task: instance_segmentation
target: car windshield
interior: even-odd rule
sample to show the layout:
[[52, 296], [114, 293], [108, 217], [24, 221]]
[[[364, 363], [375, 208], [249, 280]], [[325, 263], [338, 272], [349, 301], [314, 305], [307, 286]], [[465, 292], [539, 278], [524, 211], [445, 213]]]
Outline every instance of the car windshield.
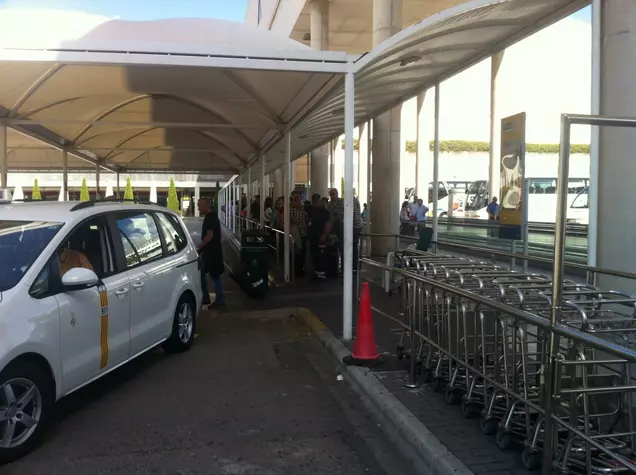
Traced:
[[59, 223], [32, 221], [0, 220], [0, 261], [2, 265], [2, 272], [0, 272], [0, 292], [9, 290], [18, 284], [33, 263], [61, 228], [63, 224]]

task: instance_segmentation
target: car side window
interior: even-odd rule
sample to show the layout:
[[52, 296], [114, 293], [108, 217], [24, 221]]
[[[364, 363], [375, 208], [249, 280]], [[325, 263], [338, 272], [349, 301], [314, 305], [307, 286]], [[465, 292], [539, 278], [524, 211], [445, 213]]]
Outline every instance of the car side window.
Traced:
[[80, 267], [92, 270], [100, 279], [113, 274], [114, 270], [114, 263], [113, 252], [106, 222], [102, 217], [96, 217], [83, 223], [71, 232], [66, 240], [58, 250], [57, 255], [60, 278], [70, 269]]
[[124, 250], [126, 265], [128, 268], [154, 260], [163, 256], [163, 250], [160, 236], [153, 216], [149, 213], [140, 213], [135, 215], [129, 215], [119, 218], [116, 223]]
[[175, 254], [186, 248], [187, 242], [180, 223], [173, 216], [159, 213], [157, 215], [160, 227], [165, 239], [168, 254]]

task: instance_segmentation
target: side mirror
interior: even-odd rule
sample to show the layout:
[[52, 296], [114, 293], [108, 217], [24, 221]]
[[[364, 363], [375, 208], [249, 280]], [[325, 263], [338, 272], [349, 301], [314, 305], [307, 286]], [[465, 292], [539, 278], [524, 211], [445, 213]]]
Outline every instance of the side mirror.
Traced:
[[62, 278], [62, 284], [65, 291], [72, 291], [86, 289], [97, 286], [99, 282], [99, 279], [95, 272], [89, 269], [76, 267], [78, 268], [73, 268], [66, 272]]

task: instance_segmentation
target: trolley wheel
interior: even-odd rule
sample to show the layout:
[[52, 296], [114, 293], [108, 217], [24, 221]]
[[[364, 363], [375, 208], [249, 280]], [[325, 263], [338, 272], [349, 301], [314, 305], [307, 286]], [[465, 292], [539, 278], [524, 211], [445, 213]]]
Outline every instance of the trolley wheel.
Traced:
[[484, 435], [490, 435], [494, 434], [497, 430], [498, 426], [498, 421], [493, 418], [488, 418], [482, 415], [479, 422], [479, 426], [481, 431]]
[[449, 389], [446, 389], [445, 394], [445, 400], [448, 405], [456, 405], [460, 403], [461, 399], [461, 397], [458, 390], [453, 388]]
[[399, 360], [403, 359], [403, 358], [405, 354], [404, 350], [404, 346], [398, 344], [396, 347], [396, 355], [398, 359]]
[[539, 468], [541, 464], [540, 458], [538, 452], [527, 447], [522, 450], [521, 457], [522, 465], [528, 470], [535, 470]]
[[512, 447], [512, 438], [509, 432], [503, 428], [498, 428], [496, 435], [496, 441], [497, 445], [500, 450], [505, 451]]
[[437, 377], [433, 377], [431, 385], [432, 385], [432, 390], [436, 393], [441, 391], [443, 387], [443, 383], [441, 378]]
[[467, 419], [471, 419], [476, 418], [479, 413], [479, 411], [475, 408], [471, 402], [467, 400], [463, 400], [461, 404], [461, 412], [463, 416]]
[[432, 379], [432, 372], [430, 368], [429, 368], [424, 369], [423, 367], [422, 372], [422, 381], [425, 383], [430, 383]]

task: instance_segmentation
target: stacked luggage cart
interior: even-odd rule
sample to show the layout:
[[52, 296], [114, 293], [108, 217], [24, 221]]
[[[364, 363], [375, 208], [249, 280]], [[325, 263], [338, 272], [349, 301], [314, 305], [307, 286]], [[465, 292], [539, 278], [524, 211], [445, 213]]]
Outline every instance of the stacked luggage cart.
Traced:
[[[567, 474], [627, 473], [636, 471], [636, 416], [634, 412], [636, 380], [632, 374], [636, 360], [636, 298], [615, 291], [606, 291], [584, 283], [563, 281], [557, 324], [551, 324], [553, 283], [550, 276], [519, 272], [484, 261], [407, 250], [394, 253], [396, 267], [391, 271], [401, 292], [403, 332], [397, 347], [398, 357], [411, 357], [411, 379], [430, 383], [435, 391], [444, 391], [447, 404], [458, 405], [466, 418], [478, 418], [481, 432], [494, 435], [500, 449], [507, 450], [520, 445], [522, 463], [528, 469], [537, 469], [546, 459], [550, 464], [549, 471]], [[556, 345], [556, 357], [550, 365], [550, 345]], [[363, 265], [390, 268], [365, 259]]]

